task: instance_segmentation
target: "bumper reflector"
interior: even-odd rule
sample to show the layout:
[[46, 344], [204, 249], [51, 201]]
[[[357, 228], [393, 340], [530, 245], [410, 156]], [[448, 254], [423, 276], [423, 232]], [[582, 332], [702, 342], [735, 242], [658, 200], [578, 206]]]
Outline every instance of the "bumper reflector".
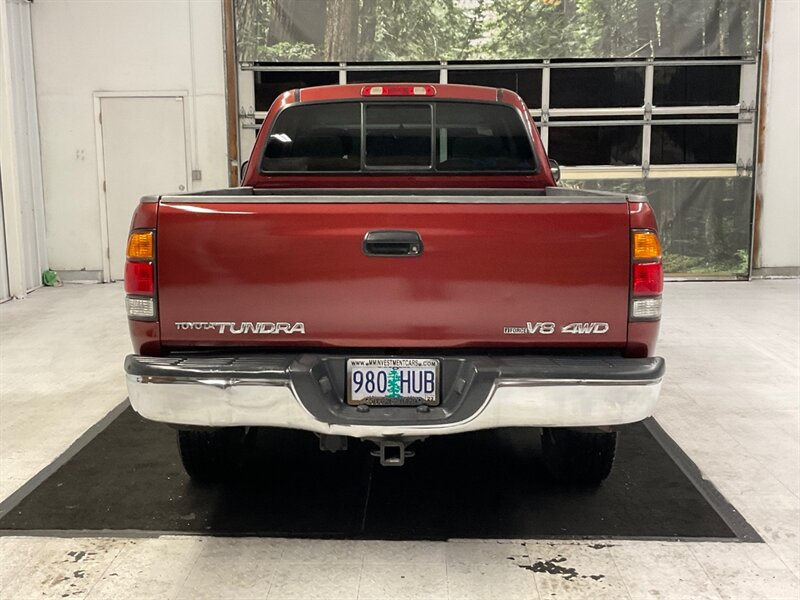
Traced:
[[631, 317], [634, 319], [660, 319], [662, 311], [662, 297], [641, 298], [634, 298], [632, 304]]
[[155, 310], [154, 299], [151, 297], [144, 297], [126, 296], [125, 300], [127, 316], [131, 318], [140, 318], [150, 319], [155, 317]]

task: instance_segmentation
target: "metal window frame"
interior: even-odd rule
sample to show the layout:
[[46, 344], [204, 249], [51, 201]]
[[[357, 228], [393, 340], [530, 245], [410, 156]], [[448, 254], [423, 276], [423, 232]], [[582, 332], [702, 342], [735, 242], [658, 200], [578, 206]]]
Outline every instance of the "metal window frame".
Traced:
[[576, 68], [639, 67], [652, 63], [661, 66], [703, 66], [757, 64], [756, 57], [740, 57], [735, 58], [660, 59], [654, 58], [607, 60], [561, 61], [549, 59], [522, 62], [504, 61], [473, 63], [449, 63], [445, 61], [433, 61], [414, 63], [392, 62], [367, 64], [349, 63], [261, 63], [246, 61], [240, 62], [240, 69], [247, 71], [332, 71], [338, 68], [346, 71], [433, 70], [444, 68], [448, 70], [489, 70], [502, 69], [531, 70], [549, 68]]
[[[409, 71], [439, 71], [439, 83], [447, 83], [449, 71], [506, 70], [541, 70], [541, 108], [529, 110], [537, 123], [544, 146], [549, 149], [549, 127], [584, 127], [621, 126], [642, 127], [641, 165], [633, 166], [584, 165], [562, 169], [563, 179], [586, 178], [589, 173], [597, 174], [599, 178], [695, 177], [699, 176], [726, 177], [737, 175], [752, 175], [755, 146], [758, 74], [758, 61], [755, 57], [682, 59], [651, 58], [610, 60], [562, 61], [552, 59], [519, 62], [505, 61], [477, 63], [449, 63], [445, 60], [414, 63], [384, 63], [362, 64], [341, 63], [311, 64], [262, 63], [240, 62], [240, 72], [289, 71], [337, 71], [340, 85], [346, 83], [350, 72], [398, 70]], [[618, 107], [550, 108], [551, 69], [621, 68], [620, 67], [645, 68], [645, 78], [642, 105], [637, 107]], [[725, 105], [662, 107], [652, 106], [655, 68], [674, 66], [719, 66], [740, 64], [739, 104]], [[651, 166], [650, 159], [653, 127], [663, 125], [737, 125], [736, 162], [708, 165], [682, 164]], [[239, 110], [241, 130], [258, 130], [267, 113], [245, 104]], [[240, 88], [249, 79], [252, 88], [239, 95], [243, 98], [254, 99], [254, 78], [240, 77]], [[596, 117], [585, 121], [560, 121], [571, 117]], [[709, 115], [730, 115], [730, 118], [708, 118]], [[653, 120], [655, 116], [676, 118]], [[246, 139], [255, 139], [248, 131]]]

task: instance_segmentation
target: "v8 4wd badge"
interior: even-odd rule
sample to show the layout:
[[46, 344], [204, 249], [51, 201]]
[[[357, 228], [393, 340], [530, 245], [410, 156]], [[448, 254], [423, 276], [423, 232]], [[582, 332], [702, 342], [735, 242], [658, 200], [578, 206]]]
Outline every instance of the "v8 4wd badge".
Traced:
[[571, 323], [558, 327], [555, 322], [527, 322], [525, 326], [509, 326], [503, 328], [503, 333], [509, 335], [551, 335], [557, 332], [564, 334], [575, 334], [579, 335], [596, 334], [601, 335], [607, 333], [610, 328], [608, 322], [577, 322]]

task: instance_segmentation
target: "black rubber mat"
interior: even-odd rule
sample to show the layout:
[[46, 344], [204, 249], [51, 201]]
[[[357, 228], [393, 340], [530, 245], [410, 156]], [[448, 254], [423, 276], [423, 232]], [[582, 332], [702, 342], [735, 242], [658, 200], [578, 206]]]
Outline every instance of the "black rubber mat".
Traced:
[[589, 489], [558, 484], [547, 475], [538, 458], [538, 431], [524, 429], [491, 431], [435, 438], [413, 445], [416, 455], [401, 468], [381, 467], [369, 453], [373, 445], [354, 441], [346, 453], [320, 453], [315, 435], [268, 428], [257, 433], [245, 472], [233, 483], [205, 488], [191, 483], [180, 465], [174, 431], [166, 426], [147, 422], [128, 409], [0, 520], [0, 531], [129, 531], [240, 535], [400, 539], [590, 537], [675, 538], [736, 538], [736, 534], [679, 466], [643, 423], [629, 426], [620, 433], [617, 464], [611, 476], [602, 486]]

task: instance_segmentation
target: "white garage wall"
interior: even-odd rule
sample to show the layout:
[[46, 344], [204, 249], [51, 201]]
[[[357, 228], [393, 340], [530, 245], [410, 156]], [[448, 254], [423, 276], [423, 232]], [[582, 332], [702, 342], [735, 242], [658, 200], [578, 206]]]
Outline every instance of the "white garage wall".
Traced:
[[758, 268], [800, 267], [800, 236], [797, 231], [800, 226], [800, 67], [797, 60], [800, 55], [800, 3], [796, 0], [772, 0], [771, 31], [767, 38], [768, 76], [766, 103], [766, 126], [764, 134], [764, 160], [759, 182], [762, 209], [760, 225], [760, 251]]
[[202, 171], [202, 180], [190, 182], [190, 191], [226, 186], [226, 135], [222, 11], [220, 0], [37, 0], [32, 6], [33, 38], [42, 152], [48, 252], [51, 268], [61, 272], [85, 270], [85, 279], [97, 278], [103, 266], [100, 215], [101, 194], [98, 184], [93, 93], [100, 92], [146, 92], [185, 91], [188, 95], [186, 103], [189, 114], [189, 161], [193, 169]]

